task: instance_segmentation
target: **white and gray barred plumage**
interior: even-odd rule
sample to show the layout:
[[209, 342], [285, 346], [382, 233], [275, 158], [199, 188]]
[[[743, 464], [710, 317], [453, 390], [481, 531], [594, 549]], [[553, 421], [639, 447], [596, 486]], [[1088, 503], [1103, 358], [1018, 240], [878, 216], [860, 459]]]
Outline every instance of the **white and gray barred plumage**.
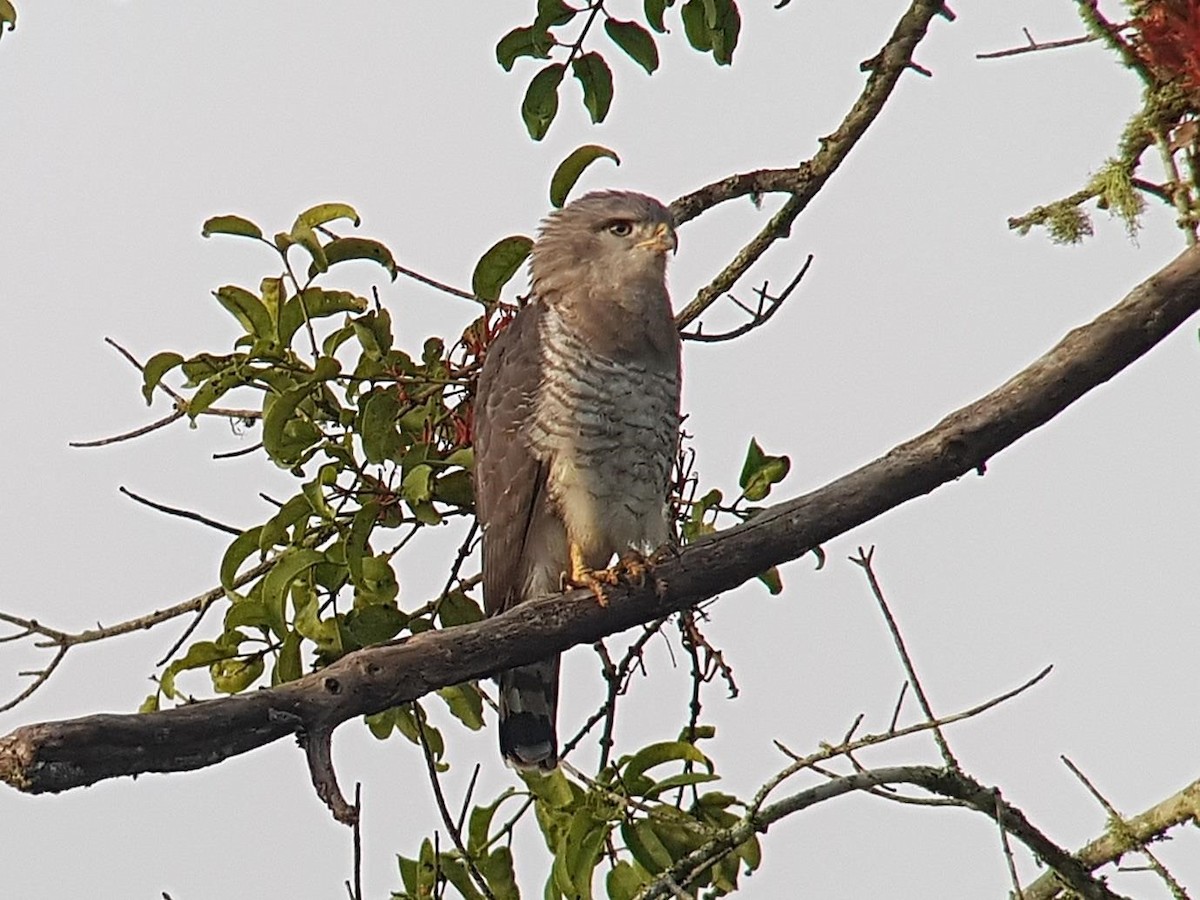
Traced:
[[[488, 350], [475, 395], [475, 481], [477, 512], [483, 528], [484, 607], [493, 615], [527, 599], [557, 592], [572, 569], [572, 548], [588, 569], [604, 569], [616, 554], [648, 554], [671, 539], [668, 497], [680, 423], [680, 343], [665, 282], [666, 253], [677, 245], [671, 214], [660, 202], [640, 194], [611, 191], [589, 193], [546, 218], [530, 256], [531, 299]], [[557, 765], [556, 715], [559, 660], [557, 656], [500, 675], [500, 746], [506, 760], [516, 767], [549, 769]]]

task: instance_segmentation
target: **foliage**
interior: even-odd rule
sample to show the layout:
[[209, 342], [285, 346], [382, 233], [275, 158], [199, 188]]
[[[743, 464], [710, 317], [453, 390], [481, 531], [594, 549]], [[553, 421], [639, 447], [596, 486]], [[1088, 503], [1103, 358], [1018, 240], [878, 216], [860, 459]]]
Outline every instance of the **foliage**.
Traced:
[[[496, 44], [496, 61], [507, 71], [512, 71], [519, 58], [551, 60], [557, 50], [565, 53], [566, 62], [552, 62], [539, 69], [528, 84], [521, 107], [521, 115], [530, 136], [537, 141], [545, 137], [559, 109], [559, 91], [568, 67], [581, 86], [583, 104], [593, 124], [602, 122], [608, 114], [614, 95], [612, 71], [604, 55], [598, 50], [584, 50], [598, 17], [603, 16], [603, 31], [610, 43], [651, 76], [658, 69], [660, 60], [654, 33], [667, 34], [666, 11], [676, 5], [676, 0], [644, 0], [642, 17], [649, 29], [638, 22], [615, 19], [605, 7], [606, 0], [591, 0], [580, 10], [558, 0], [537, 0], [534, 20], [530, 25], [517, 27], [505, 34]], [[717, 65], [730, 65], [742, 24], [736, 0], [685, 0], [678, 9], [686, 40], [695, 49], [712, 56]], [[577, 24], [581, 15], [584, 21], [572, 39], [565, 33]]]
[[[524, 774], [525, 791], [507, 790], [489, 804], [472, 808], [464, 846], [495, 898], [517, 897], [508, 847], [496, 846], [512, 829], [512, 820], [493, 828], [496, 812], [511, 799], [522, 801], [522, 812], [531, 805], [554, 861], [542, 893], [545, 898], [592, 898], [597, 867], [607, 865], [606, 896], [618, 900], [632, 898], [655, 877], [739, 820], [731, 810], [742, 805], [734, 796], [712, 790], [701, 793], [699, 788], [719, 779], [711, 762], [694, 740], [680, 739], [652, 744], [603, 768], [585, 788], [557, 770], [547, 775]], [[434, 896], [443, 883], [448, 882], [467, 900], [483, 897], [471, 880], [461, 850], [437, 852], [429, 840], [424, 841], [416, 858], [399, 857], [404, 890], [392, 895], [397, 900]], [[736, 889], [741, 867], [752, 872], [762, 860], [758, 838], [751, 837], [685, 887], [689, 892], [707, 888], [711, 896], [722, 896]], [[700, 736], [712, 736], [711, 728]]]

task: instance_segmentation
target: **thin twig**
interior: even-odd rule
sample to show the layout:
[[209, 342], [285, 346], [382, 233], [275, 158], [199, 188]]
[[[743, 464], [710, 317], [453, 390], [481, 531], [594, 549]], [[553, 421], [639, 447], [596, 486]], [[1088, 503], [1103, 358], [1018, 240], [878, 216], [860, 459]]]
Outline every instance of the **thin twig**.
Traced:
[[402, 275], [448, 294], [461, 298], [481, 303], [485, 302], [471, 292], [460, 289], [438, 281], [413, 270], [396, 264], [396, 271]]
[[46, 682], [65, 656], [70, 645], [60, 645], [58, 650], [49, 664], [37, 673], [34, 681], [14, 698], [0, 706], [0, 713], [8, 711], [27, 699]]
[[469, 853], [462, 839], [460, 828], [450, 813], [442, 790], [436, 762], [426, 734], [424, 719], [424, 713], [419, 704], [412, 704], [420, 743], [425, 759], [430, 781], [438, 808], [444, 824], [469, 871], [473, 880], [484, 896], [491, 900], [496, 899], [487, 882], [477, 868], [473, 855]]
[[132, 430], [108, 437], [84, 441], [74, 441], [68, 442], [68, 446], [75, 448], [92, 448], [105, 446], [137, 438], [153, 432], [169, 425], [185, 416], [185, 410], [178, 408], [167, 415], [150, 423]]
[[1028, 29], [1022, 29], [1027, 40], [1027, 44], [1009, 49], [975, 54], [975, 58], [980, 60], [1001, 58], [1080, 45], [1098, 40], [1098, 36], [1090, 34], [1078, 37], [1053, 41], [1039, 42], [1034, 40]]
[[1053, 667], [1047, 666], [1037, 674], [1015, 688], [968, 709], [933, 721], [924, 721], [899, 729], [894, 729], [878, 734], [869, 734], [843, 745], [827, 746], [807, 756], [799, 756], [776, 739], [775, 746], [794, 762], [768, 781], [757, 791], [748, 808], [752, 812], [762, 806], [773, 791], [786, 780], [801, 771], [812, 768], [814, 764], [874, 745], [889, 742], [912, 734], [946, 726], [975, 717], [1027, 691], [1049, 675]]
[[807, 272], [814, 258], [810, 253], [803, 266], [781, 294], [775, 296], [767, 293], [768, 283], [764, 281], [763, 285], [754, 291], [758, 297], [757, 309], [751, 309], [730, 295], [730, 299], [749, 315], [749, 320], [738, 327], [725, 332], [710, 334], [702, 333], [702, 323], [698, 322], [695, 332], [681, 332], [681, 339], [702, 342], [715, 343], [736, 339], [766, 324], [775, 314], [797, 286]]
[[351, 883], [347, 880], [346, 884], [351, 900], [363, 900], [362, 885], [362, 854], [361, 831], [362, 808], [361, 797], [361, 782], [355, 782], [354, 806], [357, 813], [352, 828], [353, 889], [351, 891]]
[[1013, 854], [1008, 838], [1008, 833], [1002, 823], [1002, 801], [1000, 792], [997, 788], [995, 792], [996, 809], [995, 818], [999, 832], [1002, 849], [1006, 862], [1013, 888], [1015, 900], [1025, 900], [1017, 871]]
[[238, 536], [245, 530], [222, 523], [192, 511], [167, 506], [147, 499], [129, 490], [123, 486], [119, 486], [118, 491], [135, 501], [165, 514], [201, 523], [219, 531]]
[[[896, 622], [887, 603], [872, 567], [874, 546], [868, 552], [859, 547], [857, 556], [850, 559], [864, 570], [873, 594], [878, 602], [906, 671], [908, 679], [929, 722], [935, 722], [936, 718], [918, 678], [914, 666]], [[940, 727], [933, 726], [932, 730], [943, 759], [947, 766], [957, 770], [960, 766], [951, 751]]]

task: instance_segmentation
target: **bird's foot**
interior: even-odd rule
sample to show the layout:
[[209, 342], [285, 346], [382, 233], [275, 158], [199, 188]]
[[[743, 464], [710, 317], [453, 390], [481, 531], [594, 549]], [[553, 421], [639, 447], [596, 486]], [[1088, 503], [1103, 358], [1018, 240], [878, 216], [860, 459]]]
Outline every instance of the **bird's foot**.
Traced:
[[652, 574], [654, 564], [653, 560], [634, 550], [630, 550], [621, 557], [613, 570], [617, 578], [633, 586], [641, 588], [645, 584], [647, 575]]
[[570, 553], [571, 571], [565, 574], [564, 579], [566, 584], [573, 587], [588, 588], [592, 591], [598, 604], [603, 607], [608, 607], [608, 598], [604, 588], [619, 584], [619, 579], [617, 573], [610, 569], [595, 570], [584, 563], [581, 549], [576, 544], [571, 544]]

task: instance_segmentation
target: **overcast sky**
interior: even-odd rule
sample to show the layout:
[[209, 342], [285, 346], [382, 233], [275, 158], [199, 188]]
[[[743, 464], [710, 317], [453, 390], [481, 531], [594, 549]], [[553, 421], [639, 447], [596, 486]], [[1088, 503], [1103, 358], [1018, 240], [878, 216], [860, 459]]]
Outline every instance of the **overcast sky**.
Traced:
[[[102, 342], [109, 335], [137, 355], [228, 348], [238, 331], [209, 293], [226, 282], [253, 286], [273, 271], [270, 254], [248, 242], [199, 237], [205, 217], [237, 212], [276, 232], [314, 202], [349, 201], [403, 264], [464, 287], [480, 253], [502, 235], [532, 231], [547, 208], [548, 173], [577, 144], [598, 141], [618, 151], [623, 165], [596, 164], [580, 188], [631, 187], [667, 200], [732, 172], [797, 163], [834, 129], [864, 82], [857, 64], [876, 52], [905, 6], [903, 0], [804, 0], [777, 11], [761, 0], [743, 0], [744, 32], [730, 70], [687, 48], [674, 12], [655, 76], [610, 52], [618, 89], [608, 124], [589, 126], [572, 82], [548, 139], [532, 145], [517, 114], [532, 62], [507, 75], [494, 63], [495, 40], [531, 17], [532, 3], [22, 1], [19, 28], [0, 41], [0, 281], [7, 331], [0, 468], [6, 475], [0, 609], [72, 630], [133, 617], [212, 587], [227, 536], [135, 506], [118, 486], [246, 528], [269, 515], [258, 491], [287, 496], [290, 478], [256, 455], [215, 463], [210, 455], [256, 441], [214, 420], [98, 450], [70, 450], [66, 442], [121, 433], [167, 412], [143, 406], [137, 374]], [[1070, 849], [1102, 833], [1106, 817], [1058, 760], [1067, 753], [1124, 813], [1137, 813], [1194, 780], [1200, 735], [1195, 558], [1200, 512], [1200, 354], [1194, 321], [1125, 372], [990, 462], [986, 477], [966, 477], [829, 543], [823, 571], [806, 559], [784, 567], [781, 597], [751, 583], [713, 606], [708, 632], [733, 665], [743, 694], [731, 703], [711, 689], [704, 718], [719, 729], [710, 749], [729, 791], [746, 795], [784, 763], [773, 738], [800, 752], [840, 738], [860, 711], [869, 730], [885, 729], [903, 674], [860, 571], [846, 560], [858, 545], [877, 545], [876, 565], [937, 711], [952, 712], [1011, 688], [1052, 662], [1055, 673], [1027, 696], [949, 732], [961, 761]], [[770, 326], [732, 344], [686, 346], [684, 402], [705, 485], [733, 487], [749, 437], [794, 462], [780, 499], [815, 488], [879, 455], [1000, 383], [1174, 257], [1184, 246], [1168, 211], [1151, 208], [1136, 244], [1101, 212], [1090, 241], [1070, 249], [1008, 232], [1005, 218], [1075, 190], [1110, 153], [1138, 98], [1138, 82], [1095, 45], [986, 63], [973, 55], [1022, 43], [1023, 26], [1045, 41], [1080, 34], [1070, 0], [961, 1], [958, 22], [936, 21], [917, 58], [935, 77], [907, 73], [881, 118], [793, 230], [738, 288], [785, 283], [811, 252], [812, 273]], [[284, 741], [200, 772], [113, 781], [52, 798], [0, 792], [0, 894], [16, 898], [337, 898], [350, 871], [350, 837], [313, 795], [301, 753]], [[1003, 897], [1010, 886], [994, 825], [977, 814], [891, 805], [864, 795], [828, 803], [773, 828], [747, 897]], [[334, 738], [342, 787], [365, 786], [364, 877], [369, 897], [401, 887], [394, 860], [438, 825], [419, 751], [398, 737], [382, 744], [350, 722]], [[0, 734], [28, 722], [137, 708], [183, 622], [75, 651], [33, 700], [0, 717]], [[670, 278], [677, 305], [685, 304], [780, 202], [768, 197], [762, 211], [739, 201], [684, 226]], [[618, 723], [626, 748], [674, 737], [686, 720], [687, 672], [657, 643]], [[403, 347], [417, 349], [428, 334], [456, 335], [475, 314], [474, 306], [403, 281], [380, 285]], [[515, 781], [496, 753], [494, 728], [468, 737], [449, 726], [452, 803], [479, 759], [481, 801]], [[447, 527], [401, 562], [402, 603], [418, 605], [440, 588], [460, 533]], [[594, 654], [577, 648], [565, 664], [561, 732], [571, 733], [603, 695]], [[0, 644], [0, 681], [6, 698], [46, 656], [23, 644]], [[1200, 841], [1193, 829], [1162, 849], [1181, 881], [1200, 886]], [[923, 736], [861, 757], [869, 765], [938, 761]], [[527, 833], [520, 868], [526, 896], [539, 896], [547, 860]], [[1114, 882], [1129, 895], [1166, 896], [1144, 873]], [[612, 0], [613, 15], [634, 18], [641, 3]], [[347, 277], [361, 291], [377, 276], [365, 267]], [[1016, 853], [1025, 881], [1038, 874], [1027, 853]]]

